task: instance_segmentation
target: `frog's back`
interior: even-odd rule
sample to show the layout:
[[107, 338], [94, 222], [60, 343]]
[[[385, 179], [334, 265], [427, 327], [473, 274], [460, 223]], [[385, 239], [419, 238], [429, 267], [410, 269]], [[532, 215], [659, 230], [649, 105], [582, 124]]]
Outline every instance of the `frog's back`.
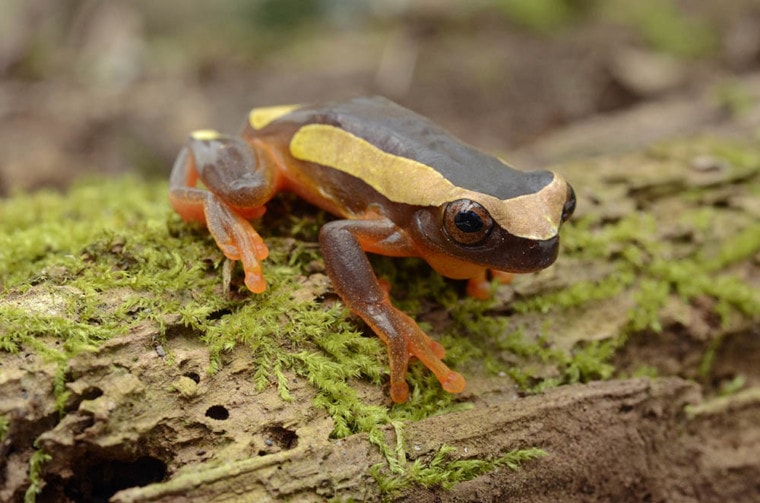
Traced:
[[[516, 171], [495, 157], [483, 153], [461, 142], [439, 126], [424, 117], [381, 97], [362, 97], [346, 101], [299, 107], [280, 107], [262, 110], [276, 112], [277, 116], [264, 127], [280, 131], [283, 127], [293, 132], [310, 124], [332, 126], [365, 141], [384, 152], [400, 158], [413, 161], [416, 166], [423, 165], [434, 170], [455, 186], [494, 196], [503, 200], [537, 192], [552, 180], [552, 174], [545, 172], [527, 173]], [[404, 173], [401, 178], [412, 178], [416, 173]]]
[[552, 181], [553, 176], [546, 172], [528, 173], [517, 171], [495, 157], [481, 152], [460, 141], [436, 124], [424, 117], [381, 97], [362, 97], [348, 101], [298, 109], [291, 114], [288, 120], [294, 119], [303, 124], [324, 124], [334, 126], [367, 141], [387, 153], [417, 162], [434, 169], [455, 186], [494, 196], [502, 200], [536, 192]]

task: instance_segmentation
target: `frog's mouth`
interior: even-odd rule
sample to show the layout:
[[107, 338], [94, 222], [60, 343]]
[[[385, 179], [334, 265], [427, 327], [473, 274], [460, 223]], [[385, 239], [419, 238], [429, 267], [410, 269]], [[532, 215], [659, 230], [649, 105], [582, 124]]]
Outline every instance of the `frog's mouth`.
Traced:
[[501, 264], [494, 264], [493, 268], [496, 269], [516, 273], [526, 273], [541, 270], [553, 264], [558, 256], [559, 248], [559, 236], [544, 240], [531, 240], [509, 236], [513, 239], [522, 241], [521, 243], [510, 246], [506, 245], [510, 251], [506, 253]]
[[515, 236], [497, 227], [491, 233], [484, 243], [480, 246], [467, 250], [467, 256], [469, 260], [479, 263], [489, 268], [512, 273], [527, 273], [539, 271], [553, 264], [557, 258], [559, 250], [559, 234], [545, 240], [536, 240]]
[[526, 273], [538, 271], [547, 267], [555, 262], [559, 251], [559, 234], [540, 240], [516, 236], [496, 225], [483, 241], [475, 245], [464, 245], [451, 239], [437, 222], [435, 211], [425, 209], [416, 213], [411, 233], [420, 254], [435, 269], [446, 276], [454, 278], [463, 278], [472, 277], [471, 272], [476, 269], [488, 268], [513, 273]]
[[429, 253], [423, 256], [433, 269], [443, 276], [454, 279], [467, 279], [475, 277], [486, 269], [492, 269], [512, 273], [529, 273], [541, 270], [551, 265], [557, 258], [559, 246], [559, 238], [555, 237], [549, 240], [539, 241], [534, 241], [518, 238], [528, 243], [518, 243], [517, 248], [511, 248], [507, 253], [501, 253], [497, 250], [470, 249], [468, 255], [446, 253], [436, 254]]

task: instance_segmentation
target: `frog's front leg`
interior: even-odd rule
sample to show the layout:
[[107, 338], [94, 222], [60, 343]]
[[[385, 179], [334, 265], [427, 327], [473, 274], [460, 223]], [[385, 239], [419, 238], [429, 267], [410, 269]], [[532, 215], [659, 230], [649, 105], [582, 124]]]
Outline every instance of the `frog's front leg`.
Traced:
[[468, 280], [466, 291], [469, 296], [483, 300], [488, 300], [491, 296], [491, 282], [488, 278], [488, 272], [490, 271], [492, 278], [500, 284], [505, 285], [510, 283], [514, 277], [514, 274], [508, 272], [492, 269], [488, 270], [484, 268], [480, 273]]
[[330, 222], [321, 228], [320, 241], [327, 272], [331, 279], [335, 289], [348, 307], [365, 321], [388, 347], [390, 370], [390, 395], [394, 402], [402, 403], [407, 400], [409, 392], [405, 377], [410, 356], [415, 356], [434, 373], [445, 390], [454, 393], [462, 392], [466, 382], [460, 374], [449, 369], [441, 360], [444, 355], [443, 347], [430, 339], [409, 316], [392, 306], [388, 295], [379, 283], [364, 250], [391, 255], [412, 254], [403, 235], [390, 220], [342, 220]]
[[[264, 214], [264, 205], [272, 196], [276, 189], [277, 170], [272, 162], [254, 152], [249, 144], [240, 138], [224, 135], [211, 131], [200, 131], [191, 135], [175, 162], [170, 179], [170, 201], [177, 212], [186, 220], [204, 222], [220, 248], [229, 259], [242, 261], [245, 272], [245, 285], [255, 293], [263, 292], [266, 287], [260, 262], [268, 256], [268, 250], [262, 239], [247, 220]], [[199, 179], [208, 190], [195, 187]]]

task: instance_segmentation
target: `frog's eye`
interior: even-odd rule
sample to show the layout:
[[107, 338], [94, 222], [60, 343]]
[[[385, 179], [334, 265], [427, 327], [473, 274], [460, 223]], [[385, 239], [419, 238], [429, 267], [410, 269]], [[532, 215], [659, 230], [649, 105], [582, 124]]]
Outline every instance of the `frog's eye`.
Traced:
[[566, 201], [564, 204], [561, 218], [562, 222], [566, 221], [571, 217], [574, 212], [576, 205], [576, 197], [573, 189], [569, 184], [568, 187]]
[[443, 226], [447, 234], [455, 241], [464, 245], [473, 245], [478, 244], [484, 240], [490, 232], [493, 226], [493, 221], [489, 213], [483, 206], [476, 202], [468, 199], [460, 199], [447, 204], [444, 210], [443, 217]]

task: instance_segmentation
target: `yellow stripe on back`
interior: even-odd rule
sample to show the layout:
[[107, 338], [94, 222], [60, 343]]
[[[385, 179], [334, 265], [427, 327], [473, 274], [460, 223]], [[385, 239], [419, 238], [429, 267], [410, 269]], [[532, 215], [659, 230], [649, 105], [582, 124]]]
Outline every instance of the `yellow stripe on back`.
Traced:
[[280, 105], [282, 106], [277, 106], [257, 108], [252, 109], [249, 113], [249, 122], [252, 128], [257, 129], [261, 129], [265, 127], [270, 123], [300, 107], [302, 105]]
[[354, 176], [362, 180], [391, 201], [405, 204], [425, 206], [436, 206], [450, 200], [453, 191], [461, 190], [456, 187], [433, 168], [417, 161], [394, 155], [383, 151], [367, 141], [337, 127], [324, 124], [310, 124], [302, 127], [294, 135], [290, 144], [291, 154], [298, 159], [330, 167]]

